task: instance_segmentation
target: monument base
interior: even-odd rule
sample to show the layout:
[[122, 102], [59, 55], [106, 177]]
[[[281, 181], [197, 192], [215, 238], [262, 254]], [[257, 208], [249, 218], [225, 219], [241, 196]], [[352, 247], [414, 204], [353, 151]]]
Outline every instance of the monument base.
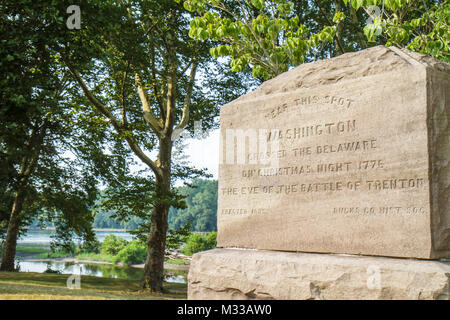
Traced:
[[268, 251], [245, 249], [215, 249], [193, 255], [188, 277], [188, 299], [200, 300], [217, 299], [281, 299], [285, 300], [322, 299], [436, 299], [449, 300], [450, 274], [450, 262], [362, 256]]

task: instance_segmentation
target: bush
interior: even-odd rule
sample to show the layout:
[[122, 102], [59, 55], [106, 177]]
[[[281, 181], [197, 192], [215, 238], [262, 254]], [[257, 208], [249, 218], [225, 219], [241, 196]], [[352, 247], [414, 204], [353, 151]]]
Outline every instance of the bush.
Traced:
[[74, 253], [75, 255], [92, 253], [93, 254], [97, 254], [100, 252], [101, 244], [97, 239], [96, 237], [93, 241], [83, 242], [84, 243], [76, 248]]
[[113, 234], [111, 234], [106, 237], [102, 243], [101, 248], [101, 253], [107, 255], [114, 255], [118, 254], [121, 250], [127, 246], [128, 242], [124, 239], [120, 237], [117, 237]]
[[143, 262], [145, 260], [147, 253], [147, 248], [145, 244], [141, 242], [136, 240], [132, 240], [113, 257], [113, 263], [122, 262], [126, 264], [134, 264]]
[[217, 233], [218, 232], [212, 232], [207, 235], [196, 234], [196, 233], [192, 234], [188, 239], [186, 243], [186, 245], [183, 251], [185, 255], [192, 255], [195, 253], [203, 251], [212, 249], [216, 247]]
[[217, 244], [217, 232], [211, 232], [207, 235], [206, 240], [206, 244], [208, 249], [212, 249], [216, 248]]
[[55, 274], [61, 274], [61, 271], [56, 270], [52, 270], [50, 267], [46, 267], [48, 268], [44, 271], [44, 273]]
[[45, 253], [40, 254], [39, 257], [44, 258], [61, 258], [74, 256], [72, 252], [68, 252], [64, 250], [58, 250], [56, 251], [52, 251]]
[[77, 248], [76, 244], [72, 241], [68, 241], [56, 242], [52, 241], [50, 244], [50, 251], [53, 253], [58, 253], [62, 252], [70, 256], [74, 255], [75, 252]]
[[177, 249], [184, 243], [185, 243], [191, 234], [191, 226], [192, 222], [190, 219], [184, 226], [177, 230], [173, 229], [169, 229], [167, 233], [166, 242], [166, 248], [169, 249]]

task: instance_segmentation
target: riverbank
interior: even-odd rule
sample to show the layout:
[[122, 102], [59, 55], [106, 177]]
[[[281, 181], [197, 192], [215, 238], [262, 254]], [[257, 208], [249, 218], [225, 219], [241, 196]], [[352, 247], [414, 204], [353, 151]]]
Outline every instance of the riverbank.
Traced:
[[157, 294], [151, 293], [147, 290], [140, 290], [140, 281], [134, 280], [103, 278], [82, 275], [80, 282], [80, 289], [67, 289], [67, 275], [35, 273], [5, 272], [0, 272], [0, 300], [104, 300], [155, 300], [178, 299], [186, 299], [187, 295], [187, 285], [180, 283], [165, 283], [164, 287], [167, 292], [162, 294]]
[[[83, 252], [76, 254], [72, 254], [61, 251], [51, 252], [49, 244], [42, 242], [36, 243], [22, 243], [18, 244], [16, 254], [16, 266], [17, 270], [23, 273], [27, 272], [36, 273], [80, 274], [84, 276], [91, 276], [132, 280], [141, 280], [143, 275], [144, 264], [138, 260], [133, 264], [129, 265], [121, 262], [116, 262], [113, 255], [102, 253], [95, 253]], [[175, 251], [168, 251], [164, 267], [165, 282], [175, 282], [186, 283], [190, 260], [189, 257], [183, 255]]]
[[[115, 264], [108, 261], [100, 261], [93, 259], [85, 259], [77, 257], [41, 257], [41, 252], [37, 255], [27, 250], [22, 253], [19, 248], [16, 254], [16, 269], [22, 273], [55, 273], [63, 275], [78, 274], [85, 276], [94, 276], [100, 278], [113, 278], [131, 280], [141, 280], [143, 275], [144, 263], [139, 264], [125, 265], [121, 263]], [[189, 266], [188, 261], [177, 261], [183, 259], [174, 259], [171, 256], [164, 265], [164, 276], [166, 282], [187, 283], [187, 277]]]
[[[94, 228], [91, 230], [101, 232], [113, 232], [128, 233], [131, 231], [135, 231], [133, 230], [124, 229], [106, 228]], [[34, 228], [26, 227], [23, 229], [33, 231], [40, 231], [44, 230], [49, 231], [54, 231], [57, 229], [53, 227], [38, 228]]]
[[[90, 255], [82, 254], [79, 256], [61, 256], [51, 257], [51, 249], [41, 245], [34, 245], [26, 244], [24, 245], [18, 245], [16, 253], [16, 259], [19, 259], [24, 262], [56, 262], [79, 263], [95, 264], [114, 265], [111, 261], [112, 257], [101, 255]], [[168, 258], [164, 264], [164, 269], [187, 271], [189, 270], [189, 262], [182, 259], [170, 260]], [[144, 264], [132, 264], [128, 267], [143, 269], [144, 268]], [[123, 264], [119, 264], [116, 266], [123, 266]], [[0, 256], [0, 262], [1, 260], [1, 254]]]
[[[57, 262], [72, 263], [76, 264], [77, 263], [96, 264], [115, 265], [111, 262], [105, 261], [101, 261], [82, 259], [77, 259], [76, 257], [56, 258], [38, 258], [31, 256], [27, 256], [22, 259], [23, 262]], [[164, 269], [174, 270], [187, 271], [189, 270], [189, 265], [178, 265], [174, 264], [164, 263]], [[128, 266], [134, 268], [143, 269], [145, 264], [132, 264]], [[123, 266], [122, 264], [117, 266]]]

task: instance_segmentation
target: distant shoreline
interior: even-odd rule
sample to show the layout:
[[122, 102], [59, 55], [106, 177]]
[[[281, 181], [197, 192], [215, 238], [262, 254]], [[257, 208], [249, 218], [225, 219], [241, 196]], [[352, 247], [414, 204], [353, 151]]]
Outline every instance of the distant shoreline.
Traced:
[[[92, 264], [96, 264], [111, 265], [121, 267], [125, 267], [127, 266], [122, 264], [114, 265], [113, 263], [105, 261], [100, 261], [84, 259], [78, 259], [73, 257], [57, 258], [34, 258], [31, 256], [22, 260], [24, 262], [56, 262], [71, 263], [78, 264], [76, 263]], [[175, 265], [165, 262], [164, 263], [164, 269], [173, 270], [189, 271], [189, 265]], [[127, 267], [142, 269], [144, 268], [144, 264], [131, 264]]]
[[[137, 230], [120, 229], [108, 228], [94, 228], [93, 231], [112, 232], [120, 232], [129, 233]], [[54, 231], [55, 229], [54, 227], [38, 228], [34, 228], [26, 227], [23, 229], [30, 230], [43, 230]], [[211, 231], [191, 231], [191, 233], [195, 234], [199, 234], [206, 235], [212, 232], [218, 232], [215, 230]]]
[[[126, 232], [128, 233], [135, 230], [120, 229], [108, 228], [94, 228], [93, 231], [97, 231], [112, 232]], [[54, 227], [38, 228], [33, 228], [27, 227], [24, 229], [29, 230], [43, 230], [54, 231], [55, 229]]]

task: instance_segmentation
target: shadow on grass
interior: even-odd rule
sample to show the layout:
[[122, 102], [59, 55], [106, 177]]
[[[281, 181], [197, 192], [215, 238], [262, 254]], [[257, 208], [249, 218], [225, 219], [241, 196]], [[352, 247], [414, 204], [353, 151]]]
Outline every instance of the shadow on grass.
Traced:
[[162, 294], [152, 293], [146, 290], [141, 290], [140, 281], [119, 279], [104, 278], [89, 276], [81, 276], [81, 289], [77, 290], [68, 289], [66, 285], [67, 280], [70, 275], [50, 274], [19, 272], [0, 272], [0, 299], [6, 299], [10, 298], [15, 299], [79, 299], [186, 299], [187, 291], [187, 285], [180, 283], [165, 283], [165, 288], [166, 292]]

